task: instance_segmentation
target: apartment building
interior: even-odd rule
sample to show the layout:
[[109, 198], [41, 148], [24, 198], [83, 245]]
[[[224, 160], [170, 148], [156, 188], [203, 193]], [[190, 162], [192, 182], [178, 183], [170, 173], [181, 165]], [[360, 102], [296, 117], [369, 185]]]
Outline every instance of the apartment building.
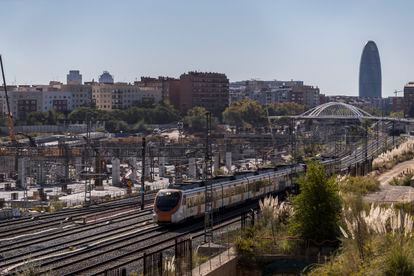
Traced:
[[96, 83], [91, 86], [92, 92], [92, 101], [98, 109], [104, 110], [123, 109], [128, 108], [133, 106], [153, 104], [154, 103], [158, 103], [162, 101], [162, 89], [148, 89], [150, 88], [144, 89], [137, 85], [133, 85], [128, 83], [118, 83], [112, 84]]
[[141, 77], [140, 81], [137, 81], [133, 83], [138, 86], [141, 90], [161, 90], [162, 94], [162, 101], [166, 103], [169, 103], [170, 97], [170, 86], [173, 86], [173, 82], [174, 84], [180, 80], [174, 78], [166, 77], [159, 76], [158, 78], [148, 77]]
[[42, 94], [43, 103], [42, 104], [42, 112], [46, 112], [53, 109], [54, 110], [60, 112], [68, 112], [74, 109], [73, 106], [73, 96], [72, 92], [66, 91], [43, 91]]
[[316, 106], [320, 103], [320, 93], [319, 88], [303, 84], [303, 81], [267, 81], [252, 80], [246, 81], [235, 82], [230, 84], [229, 98], [231, 103], [244, 99], [251, 99], [256, 101], [263, 105], [275, 103], [294, 102], [303, 105], [307, 108], [310, 108]]
[[87, 84], [81, 85], [70, 84], [68, 85], [62, 85], [61, 90], [65, 92], [68, 92], [72, 94], [72, 108], [75, 109], [81, 107], [90, 107], [94, 106], [92, 99], [92, 85]]
[[414, 116], [414, 82], [408, 82], [404, 87], [404, 96], [403, 94], [405, 104], [404, 109], [405, 116], [408, 117], [413, 118]]
[[197, 106], [203, 107], [212, 112], [215, 116], [220, 116], [229, 103], [229, 81], [225, 74], [220, 73], [200, 72], [189, 72], [180, 76], [180, 80], [170, 84], [170, 102], [179, 110], [183, 113], [185, 113], [190, 109]]

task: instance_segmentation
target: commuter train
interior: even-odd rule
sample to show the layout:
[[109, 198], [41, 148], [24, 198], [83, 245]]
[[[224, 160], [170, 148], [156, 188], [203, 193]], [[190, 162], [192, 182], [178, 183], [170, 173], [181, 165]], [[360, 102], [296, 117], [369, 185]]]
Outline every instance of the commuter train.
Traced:
[[[299, 166], [288, 167], [278, 170], [265, 170], [254, 172], [250, 172], [220, 179], [213, 179], [212, 188], [213, 186], [213, 210], [237, 205], [249, 200], [260, 198], [273, 192], [282, 191], [291, 185], [289, 175], [295, 170], [299, 172], [304, 170], [304, 165]], [[171, 188], [160, 190], [156, 196], [154, 206], [154, 221], [160, 224], [167, 223], [179, 223], [189, 219], [203, 216], [205, 211], [205, 187], [203, 181], [198, 183], [180, 184], [172, 185]]]
[[[254, 172], [250, 172], [220, 179], [213, 179], [212, 188], [213, 186], [213, 206], [214, 212], [222, 208], [226, 208], [238, 205], [248, 200], [255, 200], [272, 193], [283, 191], [287, 188], [292, 186], [290, 174], [303, 172], [307, 169], [304, 163], [292, 166], [286, 166], [281, 168], [261, 170]], [[153, 218], [156, 223], [161, 224], [174, 224], [183, 222], [191, 218], [195, 218], [204, 216], [205, 208], [205, 187], [203, 181], [198, 183], [180, 184], [176, 184], [167, 189], [160, 190], [155, 197]], [[323, 161], [324, 165], [331, 169], [332, 162], [328, 161]]]

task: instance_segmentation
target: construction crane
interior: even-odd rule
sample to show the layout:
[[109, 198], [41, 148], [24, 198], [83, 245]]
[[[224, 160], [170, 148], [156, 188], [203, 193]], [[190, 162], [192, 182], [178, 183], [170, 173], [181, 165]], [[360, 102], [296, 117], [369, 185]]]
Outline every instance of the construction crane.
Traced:
[[0, 64], [2, 73], [4, 92], [5, 90], [5, 95], [7, 107], [7, 117], [8, 115], [7, 121], [9, 133], [9, 137], [12, 144], [16, 144], [17, 142], [15, 137], [14, 128], [14, 124], [13, 117], [12, 113], [10, 109], [9, 96], [8, 98], [7, 88], [4, 71], [2, 59], [2, 57], [0, 54]]
[[394, 93], [396, 98], [398, 95], [398, 93], [402, 93], [405, 91], [401, 90], [395, 90]]

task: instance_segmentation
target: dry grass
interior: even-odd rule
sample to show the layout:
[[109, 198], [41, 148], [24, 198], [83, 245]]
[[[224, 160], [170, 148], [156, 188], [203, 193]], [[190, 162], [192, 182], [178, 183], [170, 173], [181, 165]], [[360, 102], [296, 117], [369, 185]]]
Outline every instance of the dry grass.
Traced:
[[373, 160], [372, 165], [373, 169], [383, 171], [390, 169], [398, 163], [414, 158], [414, 139], [409, 139], [403, 143], [396, 148], [381, 154], [377, 158]]
[[379, 190], [380, 184], [378, 180], [377, 180], [372, 176], [367, 177], [369, 176], [364, 177], [360, 176], [354, 177], [346, 175], [347, 176], [341, 176], [337, 178], [337, 181], [340, 192], [346, 194], [350, 193], [352, 194], [365, 195], [371, 192], [374, 192]]
[[263, 254], [278, 253], [288, 253], [295, 248], [286, 243], [287, 227], [288, 218], [293, 214], [293, 208], [287, 201], [279, 202], [277, 197], [268, 196], [260, 202], [260, 210], [261, 210], [259, 218], [254, 226], [245, 228], [237, 238], [235, 244], [237, 251], [243, 259], [250, 261], [254, 261], [256, 256]]
[[343, 211], [343, 226], [340, 231], [343, 233], [342, 246], [336, 256], [332, 256], [331, 260], [325, 264], [316, 268], [311, 271], [310, 275], [414, 275], [414, 256], [413, 217], [398, 209], [393, 206], [384, 207], [372, 205], [367, 212], [364, 208], [356, 208], [359, 210], [348, 209]]

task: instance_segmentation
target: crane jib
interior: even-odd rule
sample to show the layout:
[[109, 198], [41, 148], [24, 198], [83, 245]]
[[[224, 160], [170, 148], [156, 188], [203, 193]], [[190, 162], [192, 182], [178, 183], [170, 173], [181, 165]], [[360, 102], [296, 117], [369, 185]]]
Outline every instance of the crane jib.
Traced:
[[16, 141], [14, 131], [14, 123], [12, 113], [10, 108], [9, 97], [8, 97], [6, 81], [4, 71], [2, 57], [0, 54], [0, 64], [2, 73], [4, 92], [5, 90], [5, 95], [7, 108], [8, 118], [7, 122], [8, 122], [9, 137], [12, 143]]

